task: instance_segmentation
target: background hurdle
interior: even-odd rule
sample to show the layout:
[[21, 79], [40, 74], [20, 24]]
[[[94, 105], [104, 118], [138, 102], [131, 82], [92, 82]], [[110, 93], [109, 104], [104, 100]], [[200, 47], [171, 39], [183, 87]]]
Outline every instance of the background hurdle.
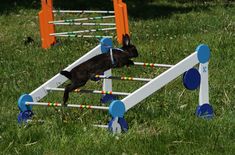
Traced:
[[[113, 0], [114, 11], [103, 11], [81, 10], [53, 10], [53, 0], [41, 0], [42, 9], [39, 13], [40, 32], [41, 36], [42, 48], [46, 48], [45, 49], [50, 47], [56, 43], [56, 36], [59, 37], [74, 37], [95, 38], [99, 38], [106, 37], [111, 38], [112, 36], [90, 35], [82, 35], [78, 33], [84, 33], [102, 31], [106, 31], [115, 30], [116, 28], [117, 39], [118, 43], [122, 44], [122, 35], [125, 34], [129, 34], [127, 8], [126, 4], [120, 0]], [[54, 13], [106, 13], [104, 14], [110, 13], [114, 14], [114, 16], [92, 17], [78, 19], [74, 19], [64, 20], [54, 21]], [[78, 31], [55, 33], [55, 25], [82, 25], [95, 26], [99, 25], [100, 26], [115, 26], [117, 27], [109, 28], [98, 29], [88, 30]], [[79, 21], [92, 20], [103, 19], [107, 19], [110, 18], [115, 18], [115, 23], [86, 23], [76, 22]]]

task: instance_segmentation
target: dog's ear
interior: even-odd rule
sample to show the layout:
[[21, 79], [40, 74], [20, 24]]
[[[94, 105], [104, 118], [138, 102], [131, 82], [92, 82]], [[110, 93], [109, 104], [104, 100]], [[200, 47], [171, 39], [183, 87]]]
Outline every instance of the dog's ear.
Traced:
[[123, 46], [126, 47], [124, 46], [129, 46], [130, 44], [130, 38], [128, 34], [124, 34], [126, 35], [123, 35], [123, 40], [122, 38], [123, 42]]

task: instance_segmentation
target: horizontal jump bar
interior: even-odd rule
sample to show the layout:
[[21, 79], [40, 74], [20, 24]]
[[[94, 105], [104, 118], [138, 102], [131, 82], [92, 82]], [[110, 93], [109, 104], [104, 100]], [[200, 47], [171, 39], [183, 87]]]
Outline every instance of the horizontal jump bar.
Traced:
[[85, 18], [71, 19], [64, 20], [50, 21], [49, 24], [57, 23], [66, 22], [70, 23], [71, 22], [82, 21], [93, 20], [106, 19], [113, 18], [116, 16], [100, 16], [96, 17], [89, 17]]
[[116, 30], [116, 27], [112, 27], [114, 28], [106, 28], [96, 29], [84, 30], [76, 31], [66, 32], [54, 33], [50, 34], [50, 36], [65, 35], [73, 35], [81, 33], [98, 32], [96, 31], [107, 31]]
[[108, 125], [97, 125], [95, 124], [92, 126], [97, 127], [104, 128], [108, 128]]
[[106, 14], [107, 13], [113, 14], [116, 12], [112, 11], [108, 11], [104, 10], [106, 11], [96, 10], [53, 10], [53, 13], [102, 13]]
[[72, 22], [62, 22], [60, 23], [51, 23], [49, 24], [60, 25], [72, 25], [87, 26], [114, 26], [117, 24], [115, 23], [86, 23]]
[[153, 79], [141, 78], [127, 77], [122, 76], [124, 77], [120, 77], [112, 76], [108, 77], [104, 75], [97, 75], [95, 76], [96, 78], [107, 79], [122, 80], [136, 81], [140, 81], [147, 82], [151, 81]]
[[67, 35], [63, 34], [61, 35], [55, 35], [58, 37], [72, 37], [85, 38], [113, 38], [113, 36], [107, 36], [93, 35], [76, 35], [78, 34], [71, 35]]
[[[68, 104], [66, 107], [70, 108], [74, 108], [87, 109], [93, 109], [108, 110], [109, 108], [110, 107], [99, 106], [83, 105], [72, 104]], [[57, 103], [56, 101], [56, 103], [52, 103], [48, 102], [49, 103], [37, 102], [27, 102], [24, 104], [28, 105], [37, 106], [41, 106], [56, 107], [62, 107], [62, 104], [61, 103]]]
[[[112, 95], [110, 94], [114, 95], [127, 96], [131, 94], [132, 93], [119, 92], [105, 91], [91, 90], [76, 89], [74, 92], [81, 93], [87, 93], [102, 94], [108, 94]], [[62, 88], [48, 88], [45, 90], [50, 91], [63, 91], [66, 89]]]
[[170, 68], [174, 66], [175, 65], [161, 64], [148, 63], [138, 62], [134, 62], [134, 65], [140, 66], [153, 67], [161, 67]]

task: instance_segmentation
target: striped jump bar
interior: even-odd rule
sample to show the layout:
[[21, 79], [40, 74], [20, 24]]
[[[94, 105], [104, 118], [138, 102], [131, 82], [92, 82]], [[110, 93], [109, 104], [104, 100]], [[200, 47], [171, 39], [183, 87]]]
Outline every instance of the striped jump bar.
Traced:
[[[85, 105], [69, 104], [65, 107], [71, 108], [75, 108], [86, 109], [95, 109], [104, 110], [108, 110], [109, 108], [110, 107], [99, 106]], [[49, 102], [48, 103], [42, 102], [27, 102], [24, 104], [28, 105], [37, 106], [41, 106], [56, 107], [62, 107], [62, 104], [57, 102], [53, 103]]]
[[58, 23], [69, 22], [67, 23], [79, 21], [95, 20], [106, 19], [115, 18], [115, 16], [99, 16], [97, 17], [90, 17], [84, 18], [72, 19], [60, 20], [54, 21], [50, 21], [49, 24]]
[[140, 81], [147, 82], [151, 81], [153, 79], [141, 78], [129, 77], [121, 76], [123, 77], [118, 77], [112, 76], [108, 77], [104, 75], [97, 75], [95, 76], [96, 78], [107, 79], [122, 80], [136, 81]]
[[110, 14], [114, 14], [116, 12], [112, 11], [108, 11], [104, 10], [106, 11], [94, 10], [53, 10], [53, 13], [95, 13], [108, 14], [106, 13]]
[[175, 65], [161, 64], [148, 63], [138, 62], [134, 62], [134, 65], [148, 67], [161, 67], [170, 68], [174, 66]]
[[[132, 93], [119, 92], [105, 91], [91, 90], [76, 89], [74, 92], [81, 93], [87, 93], [102, 94], [107, 94], [114, 95], [127, 96], [131, 94]], [[63, 91], [64, 93], [64, 88], [48, 88], [45, 90], [50, 91]]]
[[113, 38], [113, 36], [108, 36], [94, 35], [76, 35], [78, 34], [70, 35], [66, 34], [62, 34], [60, 35], [55, 35], [58, 37], [71, 37], [84, 38]]
[[113, 23], [86, 23], [72, 22], [62, 22], [60, 23], [52, 23], [50, 24], [59, 25], [72, 25], [87, 26], [114, 26], [117, 24]]

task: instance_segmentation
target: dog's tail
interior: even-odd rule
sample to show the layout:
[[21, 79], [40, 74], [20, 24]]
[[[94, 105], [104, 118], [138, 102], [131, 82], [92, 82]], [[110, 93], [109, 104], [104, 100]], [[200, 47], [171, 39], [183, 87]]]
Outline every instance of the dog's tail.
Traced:
[[71, 80], [72, 76], [70, 72], [66, 71], [62, 71], [59, 73]]

